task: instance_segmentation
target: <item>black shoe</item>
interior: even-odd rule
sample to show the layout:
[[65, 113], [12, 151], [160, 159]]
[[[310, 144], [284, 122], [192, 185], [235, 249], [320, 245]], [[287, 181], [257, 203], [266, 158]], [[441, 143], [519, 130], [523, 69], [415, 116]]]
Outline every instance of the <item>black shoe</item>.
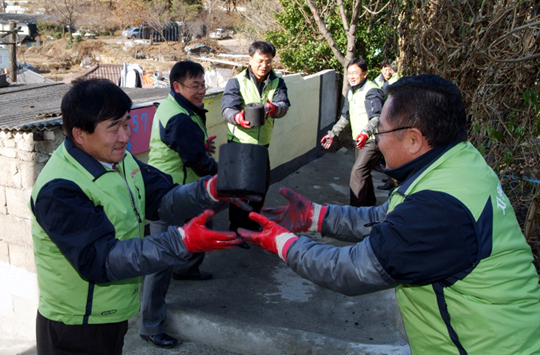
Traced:
[[394, 188], [395, 186], [393, 184], [389, 184], [388, 181], [386, 184], [379, 186], [377, 186], [377, 189], [384, 190], [390, 190]]
[[162, 334], [152, 335], [144, 335], [140, 334], [140, 337], [145, 340], [150, 342], [154, 345], [158, 347], [165, 348], [171, 348], [175, 347], [178, 343], [178, 340], [164, 333], [160, 333]]
[[187, 280], [200, 281], [209, 280], [213, 278], [213, 276], [211, 273], [203, 272], [193, 272], [185, 274], [181, 274], [179, 273], [173, 272], [172, 278], [175, 280]]

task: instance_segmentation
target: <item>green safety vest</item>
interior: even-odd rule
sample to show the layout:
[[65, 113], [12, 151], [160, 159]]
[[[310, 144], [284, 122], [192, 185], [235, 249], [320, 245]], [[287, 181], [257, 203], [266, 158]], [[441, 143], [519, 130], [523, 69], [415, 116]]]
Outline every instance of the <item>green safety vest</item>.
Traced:
[[[349, 105], [349, 118], [351, 126], [352, 135], [353, 141], [359, 135], [368, 123], [369, 121], [366, 111], [365, 104], [365, 98], [368, 91], [374, 88], [379, 88], [375, 83], [369, 80], [366, 80], [365, 84], [360, 88], [353, 93], [353, 90], [349, 90], [347, 97]], [[370, 139], [374, 139], [371, 136]]]
[[[264, 125], [257, 127], [246, 129], [239, 125], [235, 125], [228, 123], [228, 141], [232, 140], [236, 142], [263, 145], [269, 145], [274, 123], [274, 118], [268, 117], [265, 121]], [[267, 99], [272, 102], [274, 94], [279, 82], [279, 79], [273, 70], [272, 71], [276, 77], [275, 79], [270, 81], [260, 96], [256, 84], [246, 76], [247, 68], [235, 77], [239, 81], [240, 93], [243, 99], [242, 110], [247, 104], [259, 102], [265, 105]]]
[[[382, 89], [385, 82], [381, 74], [374, 80], [374, 83], [378, 85], [380, 89]], [[398, 80], [400, 79], [400, 77], [398, 73], [396, 73], [391, 76], [387, 82], [389, 86], [390, 85], [394, 83]]]
[[[39, 312], [48, 319], [66, 324], [98, 324], [122, 322], [131, 318], [139, 312], [139, 296], [141, 281], [140, 277], [101, 284], [96, 284], [82, 278], [34, 218], [32, 222], [32, 233], [34, 244], [34, 251], [38, 282], [40, 291], [39, 302]], [[126, 180], [117, 172], [112, 169], [97, 178], [92, 175], [73, 157], [66, 150], [63, 143], [55, 151], [37, 179], [32, 192], [32, 200], [35, 201], [42, 187], [47, 183], [55, 179], [69, 180], [77, 184], [96, 207], [101, 207], [116, 230], [115, 238], [122, 240], [144, 237], [145, 203], [145, 187], [140, 167], [129, 152], [119, 166], [121, 173], [126, 176]]]
[[[512, 207], [495, 174], [475, 148], [468, 142], [462, 142], [449, 150], [417, 177], [407, 189], [403, 197], [395, 189], [390, 198], [389, 213], [408, 196], [423, 190], [440, 191], [451, 195], [463, 203], [468, 209], [477, 224], [476, 229], [492, 241], [492, 251], [484, 256], [468, 276], [450, 285], [431, 284], [422, 286], [400, 284], [396, 290], [397, 299], [402, 315], [413, 354], [521, 354], [540, 354], [540, 289], [531, 251], [520, 229]], [[449, 315], [450, 325], [465, 352], [460, 353], [451, 336], [443, 317], [445, 311]], [[474, 190], [463, 188], [460, 181], [467, 181], [467, 185], [476, 186]], [[486, 225], [481, 222], [491, 222]]]
[[205, 142], [208, 138], [205, 125], [200, 117], [194, 113], [190, 116], [186, 109], [179, 104], [170, 93], [160, 104], [155, 114], [153, 122], [149, 146], [149, 157], [148, 164], [153, 166], [162, 171], [172, 176], [173, 182], [182, 185], [196, 181], [201, 178], [194, 170], [189, 167], [184, 166], [182, 160], [177, 152], [166, 145], [161, 139], [160, 131], [161, 127], [165, 128], [169, 120], [174, 116], [183, 113], [189, 116], [201, 129], [204, 134]]

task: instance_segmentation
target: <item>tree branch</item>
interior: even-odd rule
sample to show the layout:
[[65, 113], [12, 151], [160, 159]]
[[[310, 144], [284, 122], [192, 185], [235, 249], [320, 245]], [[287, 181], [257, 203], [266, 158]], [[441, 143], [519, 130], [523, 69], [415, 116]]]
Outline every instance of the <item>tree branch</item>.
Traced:
[[346, 59], [344, 55], [340, 52], [335, 41], [330, 33], [326, 27], [317, 10], [317, 9], [311, 0], [305, 0], [312, 13], [315, 20], [318, 26], [319, 31], [329, 44], [330, 48], [340, 63], [341, 63], [345, 66]]

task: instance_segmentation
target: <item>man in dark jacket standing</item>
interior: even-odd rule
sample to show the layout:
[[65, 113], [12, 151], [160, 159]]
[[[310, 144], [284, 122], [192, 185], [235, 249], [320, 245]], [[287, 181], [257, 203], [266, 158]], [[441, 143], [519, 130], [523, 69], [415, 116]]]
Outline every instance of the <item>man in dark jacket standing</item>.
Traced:
[[[171, 88], [169, 95], [161, 102], [155, 114], [152, 129], [149, 147], [149, 159], [148, 164], [170, 175], [176, 184], [183, 185], [196, 181], [205, 176], [216, 174], [218, 165], [209, 153], [213, 138], [208, 136], [206, 128], [206, 111], [203, 102], [206, 90], [204, 68], [199, 64], [192, 61], [182, 61], [175, 64], [171, 70], [169, 79]], [[165, 299], [172, 277], [178, 280], [210, 280], [213, 274], [202, 272], [198, 269], [204, 260], [205, 253], [195, 253], [186, 263], [167, 268], [157, 273], [145, 276], [143, 285], [142, 306], [142, 313], [139, 331], [142, 337], [157, 346], [168, 348], [176, 345], [178, 340], [164, 333], [162, 326], [167, 314]], [[149, 233], [154, 234], [166, 231], [170, 225], [163, 221], [151, 221]]]
[[[248, 241], [276, 253], [299, 275], [327, 288], [352, 296], [394, 288], [413, 354], [540, 354], [540, 288], [531, 250], [522, 233], [509, 200], [504, 193], [497, 176], [467, 138], [466, 115], [459, 88], [434, 74], [403, 78], [388, 87], [389, 96], [382, 111], [376, 136], [387, 165], [386, 173], [399, 181], [386, 204], [377, 207], [323, 206], [315, 204], [287, 189], [282, 192], [291, 201], [288, 206], [269, 210], [281, 226], [254, 212], [250, 216], [264, 226], [261, 233], [239, 229], [239, 234]], [[371, 224], [370, 235], [354, 246], [339, 247], [320, 244], [306, 237], [297, 237], [288, 231], [319, 231], [328, 236], [339, 235], [362, 237]]]
[[[215, 215], [210, 209], [195, 217], [206, 209], [218, 207], [217, 177], [207, 177], [191, 184], [180, 186], [174, 184], [169, 176], [154, 168], [139, 161], [126, 150], [130, 136], [129, 113], [132, 103], [130, 99], [118, 86], [107, 80], [92, 79], [75, 81], [62, 100], [61, 107], [65, 140], [55, 151], [37, 179], [31, 195], [30, 207], [34, 216], [32, 227], [35, 259], [40, 296], [36, 325], [38, 355], [63, 354], [121, 355], [128, 320], [139, 312], [140, 277], [186, 261], [192, 254], [231, 247], [242, 242], [234, 233], [206, 230], [205, 223]], [[164, 220], [172, 224], [182, 225], [190, 217], [190, 222], [180, 227], [172, 226], [162, 233], [144, 237], [144, 220]]]
[[[270, 42], [258, 41], [251, 44], [249, 48], [249, 67], [227, 82], [222, 98], [222, 114], [224, 119], [228, 124], [228, 141], [246, 144], [257, 144], [267, 147], [269, 146], [274, 123], [274, 119], [282, 118], [288, 111], [290, 104], [287, 93], [287, 88], [283, 79], [278, 77], [272, 67], [272, 62], [276, 52], [275, 48]], [[236, 231], [239, 226], [250, 229], [258, 228], [257, 224], [250, 220], [247, 212], [232, 205], [229, 209], [230, 230]], [[264, 124], [258, 127], [252, 127], [249, 122], [245, 120], [244, 113], [245, 106], [251, 103], [260, 103], [265, 106], [266, 118]], [[253, 210], [259, 212], [264, 204], [265, 193], [260, 202], [250, 202]], [[265, 191], [267, 191], [270, 184], [270, 164], [268, 160]]]

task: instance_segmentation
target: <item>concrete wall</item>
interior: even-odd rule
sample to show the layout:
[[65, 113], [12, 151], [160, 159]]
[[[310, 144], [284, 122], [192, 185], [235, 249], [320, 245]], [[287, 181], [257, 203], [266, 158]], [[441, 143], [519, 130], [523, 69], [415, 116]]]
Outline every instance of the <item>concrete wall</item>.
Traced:
[[[5, 338], [35, 339], [35, 320], [39, 293], [33, 256], [33, 245], [31, 233], [31, 213], [28, 207], [31, 191], [36, 178], [54, 150], [63, 141], [63, 134], [60, 128], [49, 131], [34, 133], [10, 132], [0, 132], [0, 337]], [[285, 76], [291, 103], [291, 108], [286, 116], [276, 121], [269, 152], [274, 180], [287, 175], [315, 157], [318, 149], [318, 142], [328, 125], [335, 122], [339, 87], [334, 70], [330, 70], [305, 77], [298, 75]], [[204, 103], [209, 112], [207, 116], [207, 124], [209, 135], [216, 135], [216, 146], [226, 143], [227, 128], [220, 114], [222, 89], [208, 90]], [[147, 161], [147, 152], [136, 155], [142, 160]]]

